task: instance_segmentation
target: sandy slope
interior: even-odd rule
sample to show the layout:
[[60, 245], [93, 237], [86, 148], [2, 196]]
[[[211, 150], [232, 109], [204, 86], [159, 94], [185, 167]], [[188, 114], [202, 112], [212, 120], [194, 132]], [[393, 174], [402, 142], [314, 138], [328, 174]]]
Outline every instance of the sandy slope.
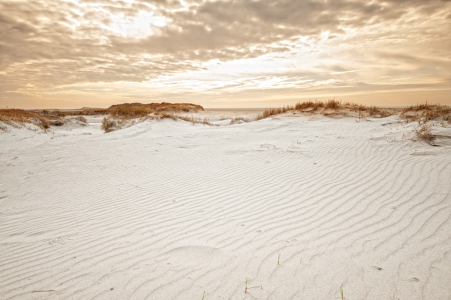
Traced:
[[[337, 119], [296, 115], [227, 126], [211, 127], [170, 120], [147, 122], [109, 134], [102, 134], [98, 125], [57, 129], [54, 134], [15, 129], [0, 135], [0, 299], [203, 299], [227, 299], [341, 299], [340, 287], [346, 299], [451, 299], [451, 147], [445, 138], [441, 148], [410, 141], [415, 124], [400, 124], [396, 116], [358, 123], [352, 118]], [[451, 135], [450, 125], [440, 133]], [[244, 293], [246, 277], [248, 282], [248, 293]]]

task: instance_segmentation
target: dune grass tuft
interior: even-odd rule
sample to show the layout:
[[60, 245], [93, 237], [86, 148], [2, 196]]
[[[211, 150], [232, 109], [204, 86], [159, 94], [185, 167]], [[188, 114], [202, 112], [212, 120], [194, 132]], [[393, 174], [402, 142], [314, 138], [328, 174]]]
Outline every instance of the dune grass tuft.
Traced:
[[330, 100], [326, 102], [324, 106], [326, 110], [327, 109], [332, 109], [336, 110], [340, 108], [340, 106], [341, 106], [339, 102], [335, 100]]
[[171, 119], [175, 121], [179, 120], [178, 119], [176, 115], [170, 113], [166, 113], [166, 112], [162, 114], [160, 114], [158, 119]]
[[271, 116], [281, 114], [286, 112], [291, 111], [295, 109], [295, 106], [289, 105], [278, 108], [271, 108], [267, 109], [261, 114], [257, 115], [257, 117], [253, 120], [256, 121], [267, 118]]
[[105, 132], [106, 133], [110, 132], [116, 129], [117, 125], [118, 125], [116, 121], [111, 118], [107, 117], [104, 117], [103, 121], [102, 119], [102, 128]]
[[431, 145], [435, 144], [434, 143], [435, 136], [431, 133], [431, 126], [426, 124], [423, 125], [418, 127], [415, 131], [416, 136], [421, 140], [422, 140]]

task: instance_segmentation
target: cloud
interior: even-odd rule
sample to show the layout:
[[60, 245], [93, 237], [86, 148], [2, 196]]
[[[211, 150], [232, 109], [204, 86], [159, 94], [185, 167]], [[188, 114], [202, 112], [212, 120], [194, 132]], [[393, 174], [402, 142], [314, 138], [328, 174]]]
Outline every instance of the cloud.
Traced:
[[[306, 0], [255, 1], [251, 0], [212, 1], [190, 0], [181, 1], [163, 0], [112, 1], [104, 0], [40, 0], [12, 1], [5, 0], [0, 3], [0, 92], [24, 90], [28, 82], [40, 90], [71, 85], [126, 82], [154, 82], [162, 77], [216, 69], [209, 62], [214, 61], [227, 64], [236, 61], [258, 61], [263, 57], [286, 66], [284, 72], [270, 76], [281, 76], [280, 80], [270, 81], [276, 87], [294, 71], [312, 73], [311, 81], [330, 82], [320, 74], [363, 70], [352, 76], [366, 76], [368, 81], [386, 74], [377, 70], [377, 59], [386, 62], [388, 71], [394, 63], [393, 73], [400, 72], [400, 68], [420, 69], [449, 67], [449, 55], [443, 54], [450, 50], [450, 1], [388, 0], [364, 1], [338, 0], [334, 1]], [[258, 82], [248, 81], [262, 89], [271, 88], [266, 79]], [[447, 70], [434, 74], [443, 80], [450, 77]], [[409, 46], [419, 50], [418, 56], [409, 54]], [[434, 45], [436, 53], [428, 51], [428, 45]], [[242, 74], [243, 65], [234, 70]], [[397, 51], [382, 51], [376, 48], [393, 49]], [[244, 83], [234, 88], [248, 88]], [[251, 69], [259, 69], [254, 64]]]

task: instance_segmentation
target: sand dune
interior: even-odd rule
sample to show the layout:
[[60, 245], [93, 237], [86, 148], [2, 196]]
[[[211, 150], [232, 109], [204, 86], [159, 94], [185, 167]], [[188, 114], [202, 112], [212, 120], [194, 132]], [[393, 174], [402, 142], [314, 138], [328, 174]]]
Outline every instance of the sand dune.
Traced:
[[451, 299], [451, 147], [446, 136], [451, 136], [451, 127], [435, 128], [443, 137], [442, 148], [411, 140], [415, 123], [404, 124], [395, 116], [358, 123], [352, 118], [295, 115], [290, 113], [256, 122], [215, 127], [196, 125], [181, 121], [166, 120], [143, 123], [104, 135], [97, 124], [76, 128], [60, 127], [52, 134], [16, 129], [0, 133], [0, 299], [336, 299], [341, 299], [341, 289], [345, 299]]

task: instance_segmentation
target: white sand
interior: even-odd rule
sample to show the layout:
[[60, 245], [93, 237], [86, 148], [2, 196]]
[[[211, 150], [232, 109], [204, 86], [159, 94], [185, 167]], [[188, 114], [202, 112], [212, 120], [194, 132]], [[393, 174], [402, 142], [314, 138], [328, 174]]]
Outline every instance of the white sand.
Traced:
[[[340, 288], [346, 299], [451, 299], [451, 144], [446, 136], [439, 140], [440, 148], [412, 141], [414, 124], [400, 123], [397, 116], [358, 123], [352, 118], [309, 117], [289, 114], [258, 122], [212, 127], [171, 120], [149, 121], [105, 135], [94, 117], [86, 127], [73, 124], [53, 129], [54, 134], [11, 128], [9, 132], [0, 132], [0, 299], [203, 299], [233, 299], [341, 299]], [[451, 137], [451, 126], [433, 128], [435, 133]]]

